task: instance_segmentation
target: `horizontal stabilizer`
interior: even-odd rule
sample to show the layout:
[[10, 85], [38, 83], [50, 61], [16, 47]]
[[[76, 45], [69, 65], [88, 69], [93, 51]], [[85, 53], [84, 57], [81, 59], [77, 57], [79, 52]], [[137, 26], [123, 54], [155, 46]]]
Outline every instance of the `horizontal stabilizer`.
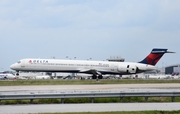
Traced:
[[151, 51], [152, 54], [156, 54], [160, 53], [158, 54], [162, 53], [160, 54], [169, 53], [174, 53], [176, 52], [166, 51], [169, 49], [163, 49], [155, 48]]

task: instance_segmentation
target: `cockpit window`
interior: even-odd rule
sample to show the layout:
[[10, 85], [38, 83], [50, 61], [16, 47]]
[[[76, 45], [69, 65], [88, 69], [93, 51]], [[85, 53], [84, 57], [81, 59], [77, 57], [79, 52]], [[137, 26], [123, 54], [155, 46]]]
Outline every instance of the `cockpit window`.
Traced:
[[22, 62], [20, 61], [16, 62], [19, 64]]

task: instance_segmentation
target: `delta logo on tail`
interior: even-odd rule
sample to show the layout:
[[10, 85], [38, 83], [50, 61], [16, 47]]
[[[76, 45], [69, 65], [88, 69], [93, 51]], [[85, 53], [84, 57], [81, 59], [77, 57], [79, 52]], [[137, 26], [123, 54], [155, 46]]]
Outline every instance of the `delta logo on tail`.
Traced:
[[141, 63], [145, 64], [154, 65], [155, 67], [156, 64], [161, 58], [165, 53], [176, 53], [174, 52], [166, 51], [169, 49], [164, 49], [154, 48], [148, 56], [143, 60], [138, 63]]

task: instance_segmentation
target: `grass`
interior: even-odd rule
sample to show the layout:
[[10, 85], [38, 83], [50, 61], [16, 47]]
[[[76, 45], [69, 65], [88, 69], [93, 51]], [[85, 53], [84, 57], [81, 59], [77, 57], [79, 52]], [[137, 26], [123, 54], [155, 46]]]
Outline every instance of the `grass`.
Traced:
[[97, 82], [96, 80], [1, 80], [0, 82], [0, 86], [10, 86], [27, 85], [73, 85], [90, 84], [139, 84], [156, 83], [180, 83], [180, 80], [154, 80], [132, 79], [125, 79], [119, 80], [121, 79], [118, 79], [114, 80], [101, 80]]
[[[120, 98], [114, 97], [116, 98], [94, 98], [94, 103], [126, 103], [133, 102], [131, 103], [142, 102], [146, 102], [144, 97], [124, 97], [121, 101]], [[59, 104], [61, 103], [61, 99], [34, 99], [33, 102], [33, 104]], [[63, 100], [65, 104], [72, 103], [91, 103], [91, 102], [90, 98], [67, 98]], [[30, 101], [31, 100], [2, 100], [1, 103], [1, 105], [20, 104], [31, 104]], [[171, 102], [171, 97], [149, 97], [148, 100], [148, 102]], [[175, 100], [175, 102], [180, 102], [180, 97], [176, 97]]]

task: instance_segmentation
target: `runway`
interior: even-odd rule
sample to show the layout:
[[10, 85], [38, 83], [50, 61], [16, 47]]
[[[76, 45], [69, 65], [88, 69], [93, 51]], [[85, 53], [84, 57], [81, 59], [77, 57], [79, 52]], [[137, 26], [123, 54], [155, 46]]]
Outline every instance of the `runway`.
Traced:
[[175, 89], [180, 88], [180, 84], [178, 83], [172, 83], [166, 84], [168, 83], [163, 83], [161, 84], [108, 84], [92, 85], [40, 85], [24, 86], [0, 86], [0, 92], [3, 91], [36, 91], [40, 90], [42, 91], [59, 90], [115, 90], [130, 89], [139, 88], [140, 90], [140, 88], [144, 89], [148, 88], [165, 89]]
[[45, 113], [66, 112], [98, 112], [117, 111], [136, 111], [155, 110], [172, 110], [180, 110], [180, 103], [98, 103], [96, 104], [50, 104], [36, 105], [38, 104], [30, 105], [6, 105], [0, 106], [0, 114], [11, 114], [24, 113], [22, 114], [31, 113], [40, 113], [47, 112]]

